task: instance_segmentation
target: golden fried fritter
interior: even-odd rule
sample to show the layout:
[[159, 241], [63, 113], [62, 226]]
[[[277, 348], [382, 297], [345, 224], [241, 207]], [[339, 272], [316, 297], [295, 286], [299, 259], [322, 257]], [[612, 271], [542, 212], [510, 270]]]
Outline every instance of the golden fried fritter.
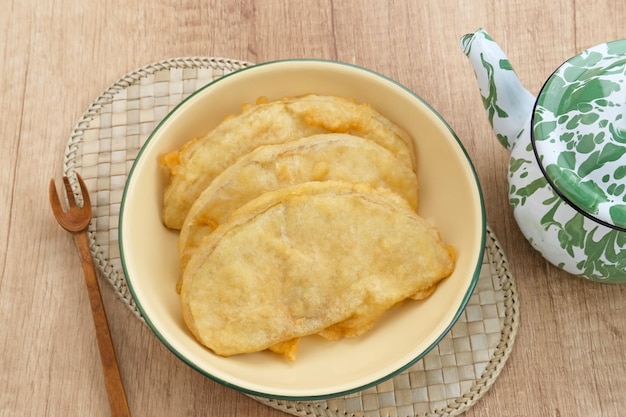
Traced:
[[[270, 349], [284, 353], [284, 342], [291, 349], [300, 337], [318, 334], [330, 339], [359, 335], [370, 329], [385, 311], [402, 301], [431, 288], [451, 273], [454, 267], [454, 252], [441, 239], [437, 230], [417, 215], [403, 198], [386, 189], [375, 189], [368, 185], [334, 181], [304, 183], [265, 193], [236, 210], [230, 218], [209, 235], [190, 260], [184, 274], [180, 297], [184, 320], [196, 339], [217, 354], [227, 356]], [[295, 358], [295, 351], [287, 349], [291, 358]]]
[[282, 144], [262, 146], [241, 158], [213, 180], [192, 206], [181, 229], [179, 240], [179, 251], [181, 270], [184, 270], [188, 260], [200, 245], [203, 239], [230, 216], [233, 211], [263, 193], [303, 182], [333, 180], [370, 183], [375, 188], [383, 187], [391, 189], [406, 199], [413, 210], [417, 209], [418, 182], [415, 172], [402, 163], [389, 151], [373, 142], [353, 135], [328, 133], [315, 135]]
[[170, 178], [164, 193], [163, 222], [169, 228], [180, 229], [191, 206], [204, 189], [224, 170], [242, 156], [262, 145], [282, 143], [319, 133], [348, 133], [368, 139], [388, 149], [409, 167], [414, 169], [415, 155], [411, 138], [397, 126], [366, 104], [360, 104], [341, 97], [308, 95], [303, 97], [289, 98], [277, 101], [246, 106], [241, 114], [228, 118], [205, 136], [192, 140], [179, 149], [162, 156], [160, 163], [170, 169]]

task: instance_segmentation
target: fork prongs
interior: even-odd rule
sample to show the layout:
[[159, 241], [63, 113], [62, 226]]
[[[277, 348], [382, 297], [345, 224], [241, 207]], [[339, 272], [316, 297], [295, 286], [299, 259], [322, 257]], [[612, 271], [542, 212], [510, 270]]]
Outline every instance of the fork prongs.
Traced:
[[53, 213], [60, 225], [66, 230], [74, 233], [84, 231], [88, 226], [91, 220], [91, 204], [89, 194], [86, 186], [80, 174], [76, 174], [80, 186], [83, 202], [82, 207], [78, 207], [75, 196], [67, 176], [63, 177], [63, 181], [67, 200], [69, 207], [68, 212], [64, 211], [57, 192], [54, 179], [50, 179], [49, 190], [49, 197]]
[[67, 176], [65, 176], [62, 178], [65, 189], [65, 194], [66, 194], [70, 209], [77, 207], [76, 201], [73, 189]]
[[91, 211], [91, 205], [90, 196], [87, 188], [80, 174], [77, 173], [76, 175], [80, 187], [81, 193], [83, 200], [83, 208], [88, 208], [89, 211]]
[[[80, 174], [76, 173], [76, 177], [78, 181], [80, 189], [80, 193], [83, 201], [82, 208], [90, 208], [91, 204], [88, 190]], [[63, 176], [63, 180], [70, 207], [77, 207], [75, 196], [74, 192], [67, 176]]]

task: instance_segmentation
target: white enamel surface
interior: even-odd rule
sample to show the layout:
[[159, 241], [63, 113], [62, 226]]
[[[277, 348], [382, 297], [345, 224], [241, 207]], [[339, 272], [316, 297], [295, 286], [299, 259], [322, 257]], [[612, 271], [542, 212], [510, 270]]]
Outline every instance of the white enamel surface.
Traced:
[[[314, 398], [344, 393], [370, 385], [392, 374], [421, 356], [443, 336], [464, 306], [477, 277], [484, 241], [484, 215], [481, 196], [473, 169], [457, 140], [442, 120], [425, 104], [401, 86], [370, 72], [347, 65], [317, 61], [286, 61], [256, 66], [223, 78], [191, 97], [157, 128], [137, 159], [127, 183], [120, 220], [120, 239], [126, 277], [137, 303], [153, 330], [172, 351], [200, 372], [244, 391], [265, 396], [292, 398]], [[227, 115], [239, 113], [241, 103], [253, 103], [258, 96], [264, 95], [273, 100], [307, 93], [324, 94], [351, 97], [370, 104], [408, 131], [416, 141], [418, 174], [420, 182], [420, 214], [438, 226], [444, 239], [456, 248], [458, 258], [455, 272], [424, 302], [409, 302], [391, 311], [367, 334], [358, 338], [329, 342], [317, 337], [307, 337], [302, 340], [297, 360], [292, 363], [277, 355], [265, 352], [226, 358], [216, 356], [196, 342], [183, 323], [175, 287], [178, 272], [177, 257], [177, 233], [166, 229], [160, 219], [162, 193], [166, 180], [166, 173], [158, 164], [158, 156], [179, 146], [192, 137], [205, 134]]]
[[[549, 131], [551, 123], [555, 123], [554, 136], [539, 134], [540, 138], [549, 138], [537, 148], [544, 163], [552, 163], [552, 172], [556, 163], [566, 150], [579, 149], [575, 143], [565, 143], [567, 138], [564, 133], [583, 135], [591, 133], [585, 126], [596, 123], [596, 128], [608, 120], [603, 117], [580, 119], [568, 127], [572, 119], [560, 120], [558, 124], [565, 124], [565, 130], [558, 129], [556, 122], [562, 115], [555, 116], [539, 105], [531, 112], [533, 97], [521, 85], [503, 51], [483, 29], [461, 37], [461, 47], [474, 67], [484, 106], [497, 138], [511, 153], [508, 175], [509, 201], [520, 229], [529, 242], [550, 262], [568, 272], [594, 281], [618, 283], [626, 283], [626, 276], [621, 255], [624, 249], [623, 232], [609, 227], [610, 206], [615, 202], [599, 203], [596, 210], [598, 217], [590, 216], [588, 210], [583, 217], [581, 207], [575, 208], [554, 189], [544, 174], [537, 160], [531, 139], [531, 128], [536, 135], [539, 125]], [[599, 174], [607, 187], [604, 194], [622, 195], [621, 173], [612, 178], [609, 172], [594, 167], [594, 175]], [[556, 93], [545, 97], [559, 96], [556, 101], [551, 103], [551, 108], [559, 108], [563, 94], [573, 94], [564, 88], [561, 81], [553, 88]], [[579, 164], [587, 159], [579, 154], [573, 159], [571, 154], [564, 159], [569, 163], [575, 161]], [[613, 157], [613, 152], [605, 153], [594, 153], [602, 156], [604, 164]], [[587, 142], [582, 148], [589, 156], [590, 137], [586, 137]], [[580, 193], [586, 198], [581, 201], [596, 203], [588, 194]], [[588, 103], [579, 109], [589, 112], [593, 107]], [[591, 100], [608, 108], [612, 106], [599, 100]], [[623, 51], [618, 48], [621, 72]], [[578, 115], [579, 102], [570, 116]], [[615, 115], [610, 115], [603, 109], [604, 116], [615, 119]], [[612, 89], [623, 80], [619, 76]], [[572, 175], [560, 177], [572, 181]], [[573, 181], [574, 189], [582, 183]], [[622, 99], [615, 99], [615, 103], [623, 103]], [[620, 121], [616, 126], [619, 131], [622, 125]], [[615, 162], [619, 166], [621, 161], [616, 158]], [[607, 170], [617, 172], [616, 167]], [[542, 141], [534, 140], [535, 145]], [[591, 137], [594, 143], [597, 138]], [[590, 166], [580, 171], [588, 170]]]

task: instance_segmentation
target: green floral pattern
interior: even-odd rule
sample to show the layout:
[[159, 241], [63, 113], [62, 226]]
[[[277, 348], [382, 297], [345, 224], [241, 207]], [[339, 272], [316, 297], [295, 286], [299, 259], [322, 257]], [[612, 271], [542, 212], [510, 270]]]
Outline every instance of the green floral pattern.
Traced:
[[535, 145], [545, 172], [554, 186], [568, 201], [602, 222], [626, 229], [626, 121], [623, 116], [626, 109], [626, 89], [622, 89], [626, 75], [626, 41], [616, 41], [594, 47], [569, 60], [559, 68], [547, 82], [538, 98], [533, 123]]
[[[601, 178], [604, 189], [600, 194], [588, 180], [590, 173], [600, 173], [599, 164], [606, 168], [619, 159], [620, 151], [601, 145], [609, 141], [609, 136], [619, 144], [626, 132], [620, 128], [620, 120], [609, 122], [608, 110], [618, 106], [611, 91], [615, 91], [615, 86], [604, 86], [599, 99], [595, 81], [582, 87], [572, 85], [566, 93], [568, 100], [551, 100], [549, 106], [537, 109], [533, 122], [547, 131], [558, 132], [558, 138], [550, 139], [559, 144], [559, 150], [543, 169], [552, 176], [549, 182], [540, 168], [531, 140], [530, 129], [535, 99], [521, 85], [504, 53], [485, 31], [480, 30], [461, 39], [461, 46], [473, 65], [488, 118], [499, 140], [511, 153], [509, 168], [509, 201], [520, 229], [529, 241], [548, 261], [574, 275], [601, 282], [626, 283], [626, 233], [599, 223], [577, 211], [556, 193], [550, 182], [572, 181], [576, 188], [585, 190], [586, 195], [600, 195], [595, 200], [591, 198], [586, 204], [600, 212], [608, 201], [623, 197], [625, 191], [626, 169], [624, 161], [609, 173], [602, 173]], [[574, 62], [578, 66], [590, 65], [598, 56], [580, 55], [582, 63]], [[612, 215], [620, 219], [622, 202], [617, 203]], [[568, 70], [562, 80], [573, 81], [578, 77]], [[601, 135], [594, 133], [600, 125], [605, 133]], [[550, 159], [542, 155], [543, 164]], [[575, 173], [580, 180], [571, 177]], [[603, 111], [594, 111], [599, 106]]]

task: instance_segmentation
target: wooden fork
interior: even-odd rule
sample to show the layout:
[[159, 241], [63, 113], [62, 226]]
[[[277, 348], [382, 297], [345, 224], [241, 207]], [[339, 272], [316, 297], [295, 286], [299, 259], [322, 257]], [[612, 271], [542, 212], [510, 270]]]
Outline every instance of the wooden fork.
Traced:
[[63, 208], [56, 190], [55, 181], [51, 179], [49, 187], [49, 197], [53, 213], [59, 224], [66, 230], [74, 234], [80, 254], [94, 322], [111, 412], [112, 417], [131, 417], [122, 381], [103, 303], [89, 246], [87, 229], [92, 217], [92, 212], [89, 194], [82, 178], [77, 174], [83, 202], [82, 207], [78, 206], [68, 177], [63, 178], [69, 209], [66, 213]]

